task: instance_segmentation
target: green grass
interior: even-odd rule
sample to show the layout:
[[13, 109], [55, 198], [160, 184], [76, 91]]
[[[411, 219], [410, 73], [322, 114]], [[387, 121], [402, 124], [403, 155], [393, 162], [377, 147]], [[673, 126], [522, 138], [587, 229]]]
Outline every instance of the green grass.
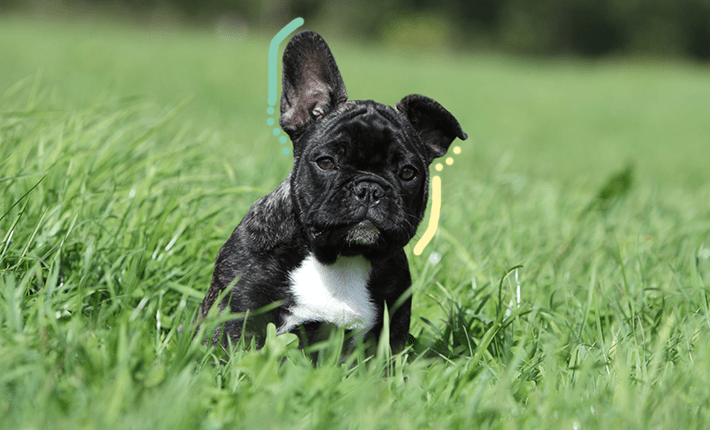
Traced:
[[[317, 367], [286, 337], [271, 338], [262, 351], [240, 346], [224, 355], [177, 331], [179, 323], [188, 326], [208, 286], [215, 254], [251, 204], [285, 178], [291, 162], [265, 123], [267, 35], [224, 42], [208, 30], [135, 28], [102, 20], [52, 22], [0, 15], [0, 429], [49, 428], [277, 428], [706, 429], [710, 422], [710, 358], [708, 294], [710, 287], [710, 112], [710, 74], [701, 65], [622, 61], [589, 64], [568, 60], [542, 61], [444, 53], [398, 52], [329, 39], [352, 98], [372, 98], [392, 104], [410, 92], [434, 96], [458, 117], [470, 138], [442, 173], [443, 203], [439, 232], [420, 258], [409, 252], [414, 282], [412, 333], [418, 341], [402, 355], [381, 354], [368, 360], [356, 354], [345, 364], [327, 350]], [[617, 176], [631, 162], [631, 177]]]

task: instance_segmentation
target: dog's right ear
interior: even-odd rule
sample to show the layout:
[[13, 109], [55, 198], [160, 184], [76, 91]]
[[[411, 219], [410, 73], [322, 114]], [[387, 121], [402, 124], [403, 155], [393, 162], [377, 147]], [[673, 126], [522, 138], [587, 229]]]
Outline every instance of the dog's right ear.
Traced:
[[328, 46], [321, 36], [312, 31], [304, 31], [295, 35], [289, 42], [283, 54], [283, 69], [282, 92], [280, 108], [280, 126], [289, 135], [293, 141], [304, 132], [306, 127], [347, 100], [346, 90], [334, 58]]

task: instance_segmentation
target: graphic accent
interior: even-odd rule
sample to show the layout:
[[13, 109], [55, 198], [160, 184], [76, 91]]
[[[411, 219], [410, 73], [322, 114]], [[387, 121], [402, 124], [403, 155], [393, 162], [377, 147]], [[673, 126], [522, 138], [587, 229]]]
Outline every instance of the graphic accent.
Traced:
[[[432, 202], [431, 211], [427, 227], [422, 237], [415, 246], [413, 251], [416, 256], [421, 255], [426, 245], [430, 242], [438, 228], [438, 224], [440, 216], [441, 202], [441, 181], [440, 176], [436, 175], [432, 177]], [[454, 161], [452, 157], [447, 157], [444, 162], [448, 165], [452, 165]], [[444, 166], [440, 163], [437, 163], [434, 168], [438, 171], [442, 171]], [[460, 154], [462, 149], [458, 146], [453, 148], [454, 154]]]
[[432, 239], [438, 227], [438, 223], [440, 214], [441, 202], [441, 181], [440, 176], [436, 175], [432, 177], [432, 204], [431, 211], [427, 228], [421, 239], [417, 243], [414, 248], [414, 255], [421, 255], [424, 248]]
[[[267, 101], [269, 105], [267, 109], [267, 114], [272, 116], [275, 112], [274, 105], [276, 104], [277, 96], [277, 73], [278, 51], [279, 46], [291, 33], [304, 24], [304, 19], [299, 17], [293, 20], [279, 31], [270, 42], [268, 57], [268, 96]], [[266, 122], [268, 126], [273, 126], [276, 122], [274, 118], [269, 117]], [[273, 132], [274, 136], [279, 136], [282, 131], [279, 127], [274, 127]], [[286, 144], [288, 140], [286, 136], [281, 135], [278, 140], [282, 144]], [[289, 154], [290, 150], [288, 147], [284, 147], [281, 152], [285, 155]]]

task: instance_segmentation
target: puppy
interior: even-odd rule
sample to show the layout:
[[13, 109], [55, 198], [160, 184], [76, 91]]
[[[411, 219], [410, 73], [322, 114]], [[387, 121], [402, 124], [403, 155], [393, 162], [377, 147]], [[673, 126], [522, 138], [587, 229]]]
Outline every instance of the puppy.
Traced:
[[[357, 330], [361, 336], [378, 340], [382, 330], [385, 305], [389, 311], [389, 342], [394, 351], [404, 348], [408, 336], [411, 304], [411, 279], [404, 247], [413, 237], [424, 215], [428, 196], [429, 166], [434, 159], [444, 155], [455, 138], [467, 139], [455, 117], [435, 101], [420, 95], [407, 95], [394, 108], [369, 100], [348, 101], [344, 84], [330, 48], [316, 32], [304, 31], [294, 36], [284, 50], [280, 124], [293, 143], [294, 164], [290, 173], [276, 189], [253, 205], [218, 253], [210, 287], [200, 308], [201, 318], [217, 303], [220, 311], [243, 314], [217, 327], [213, 334], [213, 343], [235, 343], [242, 335], [263, 338], [266, 323], [273, 322], [279, 333], [297, 333], [304, 344], [314, 343], [321, 327], [328, 324]], [[270, 305], [271, 309], [254, 317], [248, 314]]]

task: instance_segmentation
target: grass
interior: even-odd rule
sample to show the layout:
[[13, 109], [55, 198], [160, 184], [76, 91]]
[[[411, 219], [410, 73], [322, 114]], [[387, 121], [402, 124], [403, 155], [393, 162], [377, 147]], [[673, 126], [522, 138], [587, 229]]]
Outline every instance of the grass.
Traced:
[[267, 35], [223, 42], [207, 30], [134, 27], [103, 20], [50, 21], [0, 15], [0, 417], [0, 429], [49, 428], [321, 428], [646, 429], [707, 428], [710, 418], [710, 359], [708, 293], [710, 286], [710, 189], [708, 185], [710, 80], [706, 69], [692, 64], [616, 61], [591, 64], [567, 60], [547, 61], [364, 48], [348, 41], [330, 41], [352, 98], [374, 98], [390, 104], [415, 91], [437, 98], [456, 115], [471, 138], [442, 172], [443, 202], [440, 230], [420, 258], [409, 253], [414, 282], [412, 334], [417, 341], [401, 355], [380, 354], [368, 360], [357, 354], [340, 364], [335, 336], [315, 367], [288, 337], [270, 337], [262, 351], [242, 346], [223, 354], [176, 330], [180, 323], [188, 326], [208, 286], [215, 254], [251, 203], [283, 180], [291, 162], [265, 124]]

